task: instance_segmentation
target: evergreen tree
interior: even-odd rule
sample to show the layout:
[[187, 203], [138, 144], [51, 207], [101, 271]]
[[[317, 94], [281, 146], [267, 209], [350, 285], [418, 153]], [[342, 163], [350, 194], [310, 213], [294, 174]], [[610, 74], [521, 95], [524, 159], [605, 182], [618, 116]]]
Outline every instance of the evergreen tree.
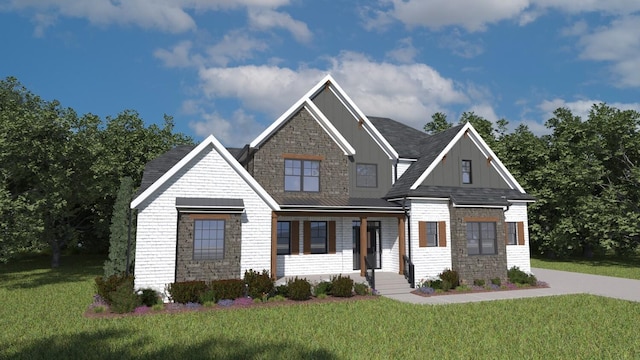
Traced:
[[113, 210], [110, 229], [109, 259], [105, 261], [104, 268], [104, 276], [108, 277], [115, 274], [126, 272], [127, 268], [127, 251], [129, 243], [129, 225], [131, 228], [129, 262], [133, 260], [135, 253], [135, 222], [132, 215], [131, 224], [129, 224], [129, 205], [132, 199], [133, 192], [134, 188], [133, 181], [130, 177], [123, 177], [120, 182], [120, 186], [117, 195]]

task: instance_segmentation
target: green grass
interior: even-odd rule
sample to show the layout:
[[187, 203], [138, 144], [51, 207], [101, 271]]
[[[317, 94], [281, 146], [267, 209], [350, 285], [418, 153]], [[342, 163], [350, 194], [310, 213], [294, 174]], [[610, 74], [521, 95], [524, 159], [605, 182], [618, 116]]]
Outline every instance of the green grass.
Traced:
[[640, 280], [640, 254], [633, 257], [623, 258], [612, 257], [589, 259], [544, 259], [540, 258], [536, 259], [531, 258], [531, 266], [533, 267], [583, 273], [634, 279]]
[[378, 359], [397, 358], [492, 359], [561, 358], [582, 359], [597, 358], [636, 359], [640, 357], [640, 338], [637, 331], [637, 322], [640, 317], [640, 304], [589, 295], [578, 295], [437, 306], [410, 305], [383, 298], [379, 300], [186, 313], [174, 315], [162, 314], [105, 319], [90, 319], [82, 316], [93, 296], [93, 278], [102, 272], [99, 258], [65, 257], [60, 270], [47, 269], [48, 259], [27, 259], [0, 267], [0, 358], [23, 359], [193, 359], [204, 358], [227, 359]]

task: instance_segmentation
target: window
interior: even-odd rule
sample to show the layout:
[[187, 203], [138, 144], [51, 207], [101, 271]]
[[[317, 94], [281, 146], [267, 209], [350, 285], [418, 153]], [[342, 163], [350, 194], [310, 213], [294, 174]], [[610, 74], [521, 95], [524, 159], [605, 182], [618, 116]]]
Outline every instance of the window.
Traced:
[[471, 160], [462, 160], [462, 168], [461, 166], [462, 174], [462, 183], [465, 184], [471, 184], [472, 182], [472, 173]]
[[319, 191], [319, 170], [320, 162], [313, 160], [301, 160], [285, 159], [285, 191], [294, 191], [315, 192]]
[[277, 224], [277, 255], [286, 255], [290, 254], [291, 227], [291, 223], [287, 221], [279, 221]]
[[518, 240], [516, 223], [514, 222], [508, 222], [507, 225], [507, 245], [517, 245], [517, 240]]
[[436, 222], [427, 222], [426, 226], [427, 228], [427, 246], [430, 247], [434, 247], [438, 246], [438, 223]]
[[356, 164], [356, 187], [369, 187], [373, 188], [377, 187], [377, 164]]
[[225, 220], [194, 220], [194, 247], [193, 260], [208, 260], [223, 259], [224, 257]]
[[483, 255], [496, 254], [496, 222], [467, 222], [467, 246], [469, 255]]
[[310, 222], [310, 249], [311, 254], [323, 254], [327, 253], [327, 224], [326, 220], [321, 222]]

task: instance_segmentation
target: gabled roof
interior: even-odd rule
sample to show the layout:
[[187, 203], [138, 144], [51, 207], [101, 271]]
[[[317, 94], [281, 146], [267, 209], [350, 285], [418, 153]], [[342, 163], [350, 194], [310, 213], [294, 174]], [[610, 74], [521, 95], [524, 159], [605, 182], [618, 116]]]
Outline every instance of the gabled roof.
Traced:
[[389, 118], [375, 117], [369, 116], [368, 118], [379, 131], [381, 134], [397, 152], [400, 158], [416, 159], [421, 156], [420, 148], [430, 139], [430, 135], [424, 132]]
[[[429, 138], [426, 145], [420, 149], [423, 155], [416, 162], [411, 165], [392, 187], [384, 198], [391, 199], [407, 196], [412, 196], [429, 175], [457, 142], [466, 134], [482, 153], [486, 158], [491, 159], [491, 164], [498, 173], [511, 188], [523, 194], [526, 192], [510, 173], [469, 122], [451, 128], [431, 136]], [[473, 191], [471, 187], [469, 191]]]
[[136, 197], [141, 194], [170, 169], [196, 147], [195, 145], [180, 145], [171, 149], [165, 153], [150, 161], [145, 166], [144, 171], [140, 186], [135, 196]]
[[452, 140], [464, 125], [459, 125], [436, 134], [429, 136], [427, 141], [423, 142], [419, 150], [421, 155], [417, 161], [413, 163], [395, 183], [384, 198], [396, 198], [408, 195], [411, 187], [416, 181], [434, 161], [444, 148], [451, 143]]
[[[155, 164], [149, 169], [145, 168], [146, 182], [142, 179], [146, 186], [150, 181], [152, 183], [144, 188], [141, 186], [139, 193], [133, 200], [129, 206], [134, 209], [150, 196], [184, 167], [193, 159], [211, 146], [230, 166], [267, 204], [273, 210], [278, 210], [279, 206], [275, 201], [240, 164], [230, 152], [212, 135], [211, 135], [202, 142], [188, 151], [188, 147], [177, 147], [171, 150], [167, 153], [159, 158], [154, 160]], [[162, 173], [157, 179], [153, 180], [160, 172], [161, 168], [169, 167], [169, 169]], [[147, 170], [151, 173], [147, 176]]]
[[282, 115], [248, 145], [252, 148], [258, 148], [301, 109], [304, 108], [311, 113], [314, 118], [328, 134], [340, 147], [343, 151], [345, 155], [355, 155], [355, 150], [338, 131], [315, 104], [312, 99], [327, 87], [332, 91], [352, 115], [355, 121], [361, 122], [364, 128], [376, 142], [391, 159], [397, 159], [398, 155], [394, 149], [378, 131], [369, 120], [348, 96], [331, 76], [327, 75], [294, 104]]

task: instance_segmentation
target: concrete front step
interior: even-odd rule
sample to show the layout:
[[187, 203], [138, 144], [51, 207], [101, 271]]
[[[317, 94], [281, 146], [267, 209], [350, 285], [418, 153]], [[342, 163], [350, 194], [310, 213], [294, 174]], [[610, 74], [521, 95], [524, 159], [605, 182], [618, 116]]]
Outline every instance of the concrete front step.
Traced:
[[375, 285], [377, 291], [382, 295], [405, 294], [411, 291], [410, 285], [404, 277], [404, 276], [396, 273], [380, 272], [376, 272], [375, 277], [376, 284]]

